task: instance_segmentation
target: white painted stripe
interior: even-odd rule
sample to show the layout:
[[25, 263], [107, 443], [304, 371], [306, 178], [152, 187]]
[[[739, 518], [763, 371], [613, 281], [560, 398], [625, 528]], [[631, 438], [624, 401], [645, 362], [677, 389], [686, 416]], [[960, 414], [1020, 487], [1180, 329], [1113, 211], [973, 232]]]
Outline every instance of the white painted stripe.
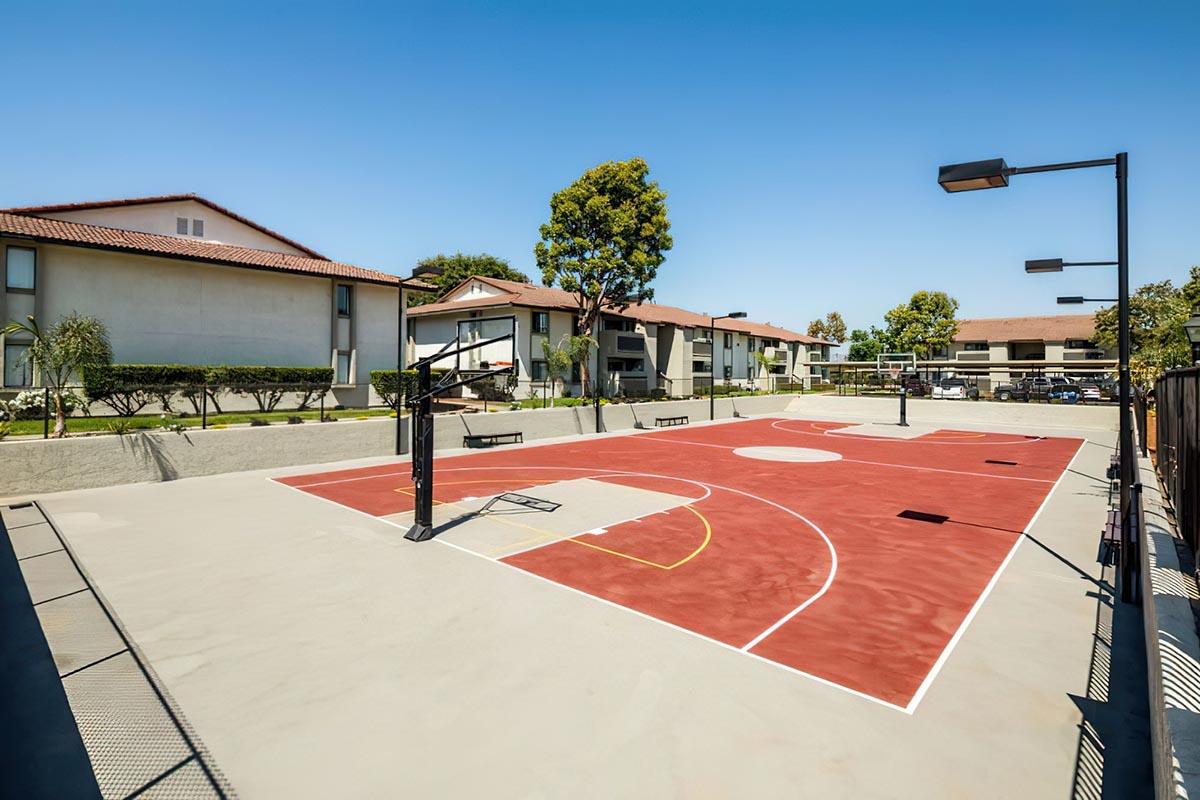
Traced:
[[1081, 442], [1075, 453], [1065, 467], [1003, 560], [994, 573], [986, 586], [959, 626], [909, 702], [905, 710], [909, 714], [913, 713], [964, 634], [970, 624], [996, 585], [1027, 534], [1040, 516], [1083, 448], [1085, 442]]

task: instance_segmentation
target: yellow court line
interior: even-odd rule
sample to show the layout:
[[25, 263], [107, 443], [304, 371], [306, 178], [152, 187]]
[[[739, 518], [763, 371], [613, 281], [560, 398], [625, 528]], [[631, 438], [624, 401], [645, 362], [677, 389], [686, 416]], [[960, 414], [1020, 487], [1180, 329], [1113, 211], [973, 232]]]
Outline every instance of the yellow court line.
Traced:
[[664, 570], [672, 570], [690, 561], [707, 547], [711, 540], [712, 532], [711, 524], [706, 517], [690, 505], [684, 505], [683, 507], [695, 514], [705, 526], [705, 536], [703, 541], [696, 550], [680, 560], [670, 565], [665, 565], [628, 554], [582, 541], [576, 538], [570, 538], [565, 540], [602, 552]]

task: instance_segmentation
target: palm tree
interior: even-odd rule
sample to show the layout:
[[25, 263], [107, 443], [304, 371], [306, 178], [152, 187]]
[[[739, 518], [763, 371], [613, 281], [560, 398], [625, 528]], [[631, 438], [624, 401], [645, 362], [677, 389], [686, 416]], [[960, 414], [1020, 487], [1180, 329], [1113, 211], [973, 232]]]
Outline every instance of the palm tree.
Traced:
[[27, 317], [27, 323], [11, 322], [0, 329], [0, 333], [6, 336], [17, 334], [31, 337], [31, 342], [23, 358], [34, 366], [43, 386], [49, 389], [54, 402], [55, 418], [55, 437], [62, 438], [66, 432], [64, 395], [71, 379], [87, 366], [112, 363], [112, 352], [106, 327], [98, 318], [71, 312], [44, 332], [32, 315]]

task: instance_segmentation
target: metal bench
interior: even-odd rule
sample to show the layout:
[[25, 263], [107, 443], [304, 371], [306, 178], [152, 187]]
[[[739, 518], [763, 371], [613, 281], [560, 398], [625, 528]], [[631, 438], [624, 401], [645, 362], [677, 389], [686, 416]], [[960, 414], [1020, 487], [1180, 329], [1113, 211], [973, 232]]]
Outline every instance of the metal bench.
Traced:
[[523, 436], [522, 432], [513, 432], [509, 433], [475, 434], [463, 435], [463, 448], [478, 448], [489, 447], [500, 444], [523, 443]]
[[681, 416], [655, 417], [655, 427], [668, 427], [680, 425], [685, 425], [689, 423], [689, 417], [686, 415], [679, 415]]
[[1120, 510], [1113, 509], [1108, 512], [1108, 517], [1102, 532], [1100, 547], [1100, 562], [1104, 564], [1116, 564], [1121, 548], [1121, 537]]

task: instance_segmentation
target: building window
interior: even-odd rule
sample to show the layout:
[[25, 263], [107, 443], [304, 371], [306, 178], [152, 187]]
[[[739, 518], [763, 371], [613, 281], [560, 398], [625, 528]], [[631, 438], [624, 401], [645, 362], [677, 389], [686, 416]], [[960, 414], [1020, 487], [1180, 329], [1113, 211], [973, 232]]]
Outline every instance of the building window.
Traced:
[[549, 334], [549, 313], [544, 311], [535, 311], [532, 315], [532, 332], [536, 334]]
[[603, 321], [603, 330], [608, 331], [613, 331], [632, 332], [634, 329], [634, 321], [629, 319], [617, 318], [605, 318]]
[[726, 381], [732, 379], [732, 365], [725, 365], [723, 369], [723, 376]]
[[30, 248], [11, 246], [7, 248], [7, 271], [6, 286], [9, 291], [31, 293], [35, 290], [36, 280], [36, 250]]
[[337, 315], [340, 317], [350, 317], [352, 308], [352, 286], [339, 284], [336, 288], [336, 297]]
[[723, 335], [724, 339], [724, 349], [732, 349], [733, 345], [733, 334], [726, 331]]
[[711, 363], [706, 361], [694, 360], [692, 363], [692, 369], [693, 373], [709, 373], [711, 369]]
[[189, 220], [186, 218], [177, 218], [176, 222], [177, 228], [177, 234], [186, 235], [189, 233]]
[[335, 382], [340, 385], [351, 384], [351, 352], [341, 351], [337, 353]]
[[644, 352], [645, 348], [645, 343], [642, 338], [631, 336], [617, 336], [617, 349], [622, 351], [635, 352]]
[[531, 361], [531, 379], [534, 381], [545, 381], [548, 375], [547, 364], [546, 360], [538, 360], [536, 359]]
[[192, 235], [198, 237], [204, 237], [204, 221], [200, 219], [192, 219]]
[[1066, 341], [1066, 348], [1071, 349], [1095, 349], [1096, 347], [1095, 343], [1089, 340], [1070, 339]]
[[4, 386], [15, 388], [32, 386], [32, 367], [26, 359], [28, 344], [6, 344], [4, 350]]
[[988, 352], [989, 347], [987, 342], [968, 342], [964, 344], [964, 351], [971, 352]]

